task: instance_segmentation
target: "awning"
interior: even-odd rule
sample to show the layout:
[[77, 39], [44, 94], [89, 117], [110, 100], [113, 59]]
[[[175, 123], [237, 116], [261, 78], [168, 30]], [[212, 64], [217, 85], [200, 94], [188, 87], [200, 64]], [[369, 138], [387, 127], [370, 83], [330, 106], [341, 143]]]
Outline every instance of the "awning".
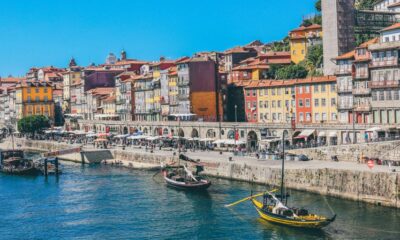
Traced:
[[131, 136], [126, 139], [131, 140], [136, 140], [145, 139], [149, 137], [147, 136], [141, 135], [137, 135], [135, 136]]
[[121, 139], [126, 138], [130, 136], [129, 134], [121, 134], [123, 135], [118, 135], [113, 138], [117, 138]]
[[329, 133], [329, 137], [333, 138], [331, 137], [337, 137], [337, 131], [330, 131]]
[[322, 131], [318, 133], [318, 137], [326, 137], [326, 132], [324, 131]]
[[296, 138], [296, 139], [307, 138], [312, 135], [314, 134], [315, 130], [316, 129], [306, 129], [308, 130], [303, 130]]
[[213, 142], [213, 144], [217, 144], [218, 146], [218, 144], [233, 145], [241, 145], [246, 144], [246, 142], [239, 140], [229, 139], [224, 140], [220, 139], [222, 140], [217, 140]]
[[153, 137], [147, 137], [146, 140], [151, 141], [157, 140], [161, 137], [155, 136]]
[[196, 114], [192, 114], [191, 113], [187, 114], [172, 114], [168, 116], [177, 117], [185, 117], [196, 116]]
[[282, 140], [281, 138], [274, 138], [270, 139], [264, 139], [259, 142], [264, 143], [278, 142]]
[[382, 128], [378, 127], [372, 127], [374, 128], [367, 129], [366, 132], [372, 132], [383, 131]]

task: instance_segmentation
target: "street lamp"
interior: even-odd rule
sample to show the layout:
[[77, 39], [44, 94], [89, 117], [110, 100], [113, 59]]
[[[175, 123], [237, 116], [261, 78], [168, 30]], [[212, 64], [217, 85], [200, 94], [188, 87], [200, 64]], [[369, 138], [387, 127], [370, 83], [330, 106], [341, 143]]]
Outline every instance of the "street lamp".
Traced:
[[233, 106], [235, 107], [235, 122], [237, 122], [237, 105]]

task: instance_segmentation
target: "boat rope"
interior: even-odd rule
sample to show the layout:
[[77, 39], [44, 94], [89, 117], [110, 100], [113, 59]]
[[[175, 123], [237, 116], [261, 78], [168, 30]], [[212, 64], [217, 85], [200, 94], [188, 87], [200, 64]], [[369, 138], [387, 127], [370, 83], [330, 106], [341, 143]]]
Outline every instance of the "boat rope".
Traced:
[[333, 215], [337, 214], [335, 212], [327, 200], [326, 196], [322, 196], [329, 209]]

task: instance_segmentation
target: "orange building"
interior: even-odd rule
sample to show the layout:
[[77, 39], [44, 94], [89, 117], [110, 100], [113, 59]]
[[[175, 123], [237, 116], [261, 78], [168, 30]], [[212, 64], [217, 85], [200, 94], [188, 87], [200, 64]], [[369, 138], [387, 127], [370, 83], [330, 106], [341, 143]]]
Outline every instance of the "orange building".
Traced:
[[54, 110], [53, 91], [53, 87], [50, 82], [28, 81], [24, 81], [16, 86], [16, 114], [17, 120], [27, 116], [36, 115], [43, 115], [49, 117], [50, 119], [54, 119]]

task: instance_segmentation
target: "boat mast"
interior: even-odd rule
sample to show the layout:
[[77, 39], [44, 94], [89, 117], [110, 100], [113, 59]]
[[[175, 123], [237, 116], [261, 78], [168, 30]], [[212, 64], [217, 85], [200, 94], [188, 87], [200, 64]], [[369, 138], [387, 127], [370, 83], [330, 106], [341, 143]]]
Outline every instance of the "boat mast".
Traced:
[[283, 203], [284, 196], [283, 198], [284, 194], [284, 168], [285, 152], [285, 132], [283, 132], [282, 137], [282, 161], [281, 178], [281, 200]]

